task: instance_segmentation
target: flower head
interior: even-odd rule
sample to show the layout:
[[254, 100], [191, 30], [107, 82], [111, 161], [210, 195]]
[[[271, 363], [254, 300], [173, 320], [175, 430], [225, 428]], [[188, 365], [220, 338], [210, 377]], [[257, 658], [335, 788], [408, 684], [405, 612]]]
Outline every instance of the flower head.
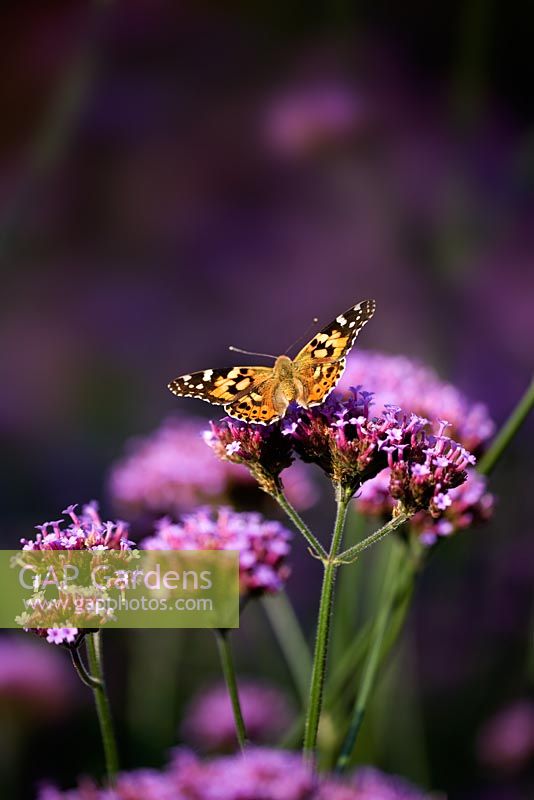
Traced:
[[[97, 503], [94, 501], [83, 506], [81, 511], [77, 511], [77, 504], [70, 505], [62, 512], [66, 518], [44, 523], [35, 527], [39, 531], [33, 539], [21, 539], [22, 551], [28, 554], [40, 552], [75, 551], [104, 551], [109, 550], [130, 551], [134, 544], [127, 538], [128, 524], [122, 521], [104, 521], [99, 514]], [[57, 607], [52, 607], [47, 617], [44, 609], [39, 606], [33, 611], [29, 608], [18, 619], [25, 628], [46, 639], [47, 643], [76, 647], [87, 630], [80, 629], [74, 625], [75, 620], [74, 611], [65, 610], [65, 617], [61, 626], [57, 625], [58, 611]], [[104, 615], [94, 612], [94, 624], [97, 626], [106, 619]], [[43, 625], [43, 616], [49, 624]], [[40, 625], [35, 624], [36, 619], [40, 620]]]
[[454, 386], [441, 380], [433, 370], [417, 361], [404, 356], [395, 356], [374, 352], [358, 350], [352, 352], [348, 359], [346, 369], [338, 387], [342, 392], [352, 386], [362, 384], [372, 391], [378, 407], [394, 404], [403, 409], [434, 421], [445, 419], [449, 422], [449, 434], [477, 455], [493, 434], [495, 427], [486, 407], [481, 403], [470, 402], [461, 391]]
[[270, 494], [277, 494], [282, 486], [280, 474], [293, 463], [293, 458], [291, 442], [283, 435], [280, 425], [276, 424], [267, 426], [244, 423], [228, 417], [217, 423], [211, 422], [210, 430], [206, 431], [204, 437], [205, 441], [218, 457], [224, 461], [246, 466], [263, 490]]
[[301, 755], [290, 751], [251, 747], [243, 754], [220, 757], [201, 761], [188, 751], [177, 750], [170, 764], [164, 771], [140, 770], [119, 775], [113, 789], [100, 790], [91, 782], [86, 781], [77, 789], [64, 793], [48, 787], [40, 793], [39, 800], [176, 800], [188, 798], [199, 800], [423, 800], [431, 798], [401, 778], [389, 776], [374, 769], [365, 768], [357, 770], [354, 775], [343, 781], [327, 775], [317, 777], [311, 767], [303, 761]]
[[[258, 498], [248, 496], [258, 492], [254, 478], [238, 456], [241, 445], [237, 440], [230, 440], [223, 459], [216, 458], [205, 445], [205, 421], [172, 417], [163, 422], [157, 430], [145, 437], [132, 440], [129, 444], [127, 454], [112, 467], [109, 479], [109, 490], [115, 506], [129, 518], [144, 514], [177, 516], [203, 505], [219, 505], [226, 502], [247, 507]], [[286, 487], [296, 508], [307, 508], [315, 502], [313, 488], [303, 470], [296, 464], [287, 474]]]
[[345, 396], [334, 392], [321, 406], [306, 410], [298, 409], [292, 411], [283, 423], [283, 430], [302, 459], [318, 464], [333, 481], [351, 494], [389, 465], [390, 471], [389, 494], [412, 514], [422, 509], [430, 509], [432, 514], [448, 503], [448, 490], [464, 482], [466, 466], [474, 461], [474, 457], [460, 445], [442, 434], [446, 424], [441, 424], [436, 435], [427, 433], [428, 420], [413, 414], [403, 413], [398, 407], [388, 406], [377, 416], [371, 415], [372, 394], [356, 387]]
[[485, 723], [478, 736], [477, 747], [479, 759], [484, 763], [496, 769], [511, 772], [515, 772], [528, 765], [534, 757], [534, 702], [527, 700], [521, 700], [501, 710]]
[[[182, 731], [185, 739], [197, 748], [204, 751], [222, 751], [235, 749], [237, 743], [233, 713], [227, 689], [224, 684], [218, 684], [201, 692], [193, 700], [188, 710], [182, 726]], [[240, 681], [239, 692], [248, 738], [254, 743], [266, 743], [272, 741], [290, 726], [292, 716], [290, 704], [286, 695], [274, 686], [251, 681]]]
[[241, 594], [245, 596], [280, 591], [290, 573], [285, 559], [289, 553], [291, 534], [280, 523], [267, 520], [257, 513], [238, 513], [221, 507], [218, 511], [202, 510], [184, 516], [181, 523], [173, 523], [168, 517], [157, 522], [155, 535], [144, 540], [141, 545], [143, 549], [172, 550], [202, 549], [211, 550], [239, 550], [240, 580]]

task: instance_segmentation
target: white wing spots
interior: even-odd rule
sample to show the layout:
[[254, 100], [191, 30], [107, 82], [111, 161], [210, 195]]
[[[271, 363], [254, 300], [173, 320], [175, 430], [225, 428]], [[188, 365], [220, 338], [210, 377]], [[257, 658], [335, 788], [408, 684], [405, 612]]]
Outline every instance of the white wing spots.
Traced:
[[349, 323], [349, 328], [351, 328], [351, 329], [355, 327], [356, 322], [354, 321], [353, 321]]
[[198, 384], [197, 384], [195, 388], [198, 389], [203, 389], [204, 387], [202, 383]]
[[182, 379], [186, 385], [191, 381], [191, 378], [192, 376], [188, 374], [183, 376]]
[[342, 315], [341, 315], [336, 318], [336, 322], [337, 322], [342, 326], [346, 325], [347, 323], [347, 322], [346, 318]]
[[203, 376], [203, 381], [207, 382], [208, 381], [210, 380], [213, 374], [213, 369], [209, 369], [209, 370], [204, 371]]

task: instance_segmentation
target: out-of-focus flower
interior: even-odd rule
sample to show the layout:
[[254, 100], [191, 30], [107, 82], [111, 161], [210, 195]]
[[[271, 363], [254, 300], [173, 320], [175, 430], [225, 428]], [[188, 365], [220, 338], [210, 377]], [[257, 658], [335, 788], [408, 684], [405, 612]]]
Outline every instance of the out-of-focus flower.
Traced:
[[146, 538], [141, 544], [142, 549], [169, 550], [239, 550], [240, 580], [241, 595], [247, 596], [279, 591], [287, 580], [290, 571], [286, 561], [290, 548], [291, 533], [278, 522], [266, 520], [258, 513], [233, 512], [229, 509], [223, 508], [214, 511], [206, 509], [184, 516], [181, 523], [173, 523], [168, 517], [156, 522], [156, 535]]
[[367, 480], [375, 477], [385, 466], [390, 469], [389, 490], [390, 496], [412, 514], [423, 509], [437, 515], [450, 504], [449, 490], [465, 481], [465, 469], [475, 459], [466, 449], [443, 434], [445, 423], [440, 424], [437, 435], [429, 434], [426, 429], [429, 420], [403, 412], [397, 407], [386, 407], [379, 416], [371, 415], [372, 394], [357, 387], [345, 396], [335, 392], [320, 406], [307, 410], [294, 408], [282, 423], [282, 429], [302, 459], [318, 464], [334, 482], [353, 495]]
[[508, 772], [516, 772], [531, 763], [534, 756], [534, 702], [527, 700], [521, 700], [502, 710], [486, 722], [480, 731], [477, 741], [477, 751], [480, 761], [490, 767]]
[[328, 146], [341, 143], [360, 129], [363, 123], [368, 123], [368, 114], [361, 96], [358, 96], [354, 89], [343, 83], [324, 80], [320, 82], [309, 83], [289, 89], [274, 99], [267, 109], [263, 123], [264, 138], [269, 148], [275, 153], [283, 156], [298, 157], [309, 155]]
[[325, 780], [320, 788], [318, 800], [424, 800], [430, 796], [423, 792], [404, 779], [397, 776], [388, 775], [374, 768], [366, 767], [357, 770], [348, 783], [335, 780]]
[[[82, 511], [76, 512], [77, 504], [70, 505], [62, 513], [70, 519], [59, 519], [36, 526], [38, 532], [34, 539], [21, 538], [22, 551], [31, 552], [77, 551], [81, 550], [96, 551], [114, 550], [129, 551], [134, 544], [127, 538], [128, 524], [122, 521], [103, 521], [99, 513], [97, 503], [93, 501], [82, 507]], [[28, 610], [18, 619], [25, 620], [24, 627], [42, 637], [50, 643], [76, 647], [85, 631], [65, 621], [66, 625], [59, 627], [53, 624], [47, 627], [36, 627], [32, 623], [32, 612]], [[57, 618], [57, 609], [50, 609], [51, 618]], [[43, 608], [37, 610], [39, 619], [43, 618]], [[95, 625], [101, 619], [101, 615], [95, 614]]]
[[[201, 692], [195, 697], [187, 711], [182, 727], [183, 738], [202, 751], [226, 751], [235, 749], [237, 743], [235, 731], [235, 722], [227, 689], [224, 684], [218, 684]], [[249, 739], [255, 743], [271, 743], [290, 725], [292, 716], [290, 703], [286, 695], [274, 686], [251, 681], [240, 681], [239, 690], [241, 706]]]
[[[159, 428], [148, 436], [132, 440], [129, 444], [127, 455], [112, 467], [109, 480], [109, 490], [114, 503], [121, 512], [130, 517], [145, 513], [179, 515], [201, 505], [217, 505], [235, 500], [238, 504], [250, 493], [257, 491], [255, 479], [237, 458], [218, 459], [213, 456], [203, 440], [205, 421], [172, 417], [163, 422]], [[301, 509], [311, 506], [315, 500], [314, 489], [300, 465], [296, 464], [284, 477], [288, 495], [295, 506]], [[229, 447], [235, 452], [237, 448], [237, 441]]]
[[33, 717], [50, 718], [62, 713], [67, 708], [72, 696], [72, 670], [59, 653], [49, 648], [40, 647], [35, 641], [9, 636], [0, 638], [0, 709], [12, 709], [18, 714], [22, 713]]
[[401, 778], [386, 775], [376, 770], [367, 768], [358, 770], [344, 782], [327, 776], [317, 777], [311, 767], [304, 762], [299, 753], [255, 747], [251, 747], [243, 754], [220, 757], [203, 762], [187, 751], [179, 750], [175, 752], [171, 763], [165, 771], [141, 770], [119, 775], [114, 789], [100, 790], [91, 782], [86, 782], [77, 789], [65, 793], [49, 788], [41, 790], [38, 800], [194, 800], [283, 800], [426, 800], [434, 796], [423, 793]]
[[449, 422], [451, 436], [477, 455], [496, 429], [485, 405], [470, 402], [461, 391], [454, 386], [445, 382], [430, 368], [408, 357], [388, 355], [376, 352], [358, 350], [352, 352], [347, 361], [347, 366], [338, 387], [341, 391], [352, 386], [363, 385], [373, 393], [375, 402], [378, 407], [394, 405], [433, 421], [445, 419]]
[[279, 424], [266, 426], [244, 423], [228, 417], [217, 423], [212, 422], [210, 430], [206, 431], [204, 438], [206, 443], [220, 459], [236, 464], [245, 465], [263, 490], [270, 494], [277, 494], [282, 487], [280, 474], [293, 463], [292, 442], [285, 438]]

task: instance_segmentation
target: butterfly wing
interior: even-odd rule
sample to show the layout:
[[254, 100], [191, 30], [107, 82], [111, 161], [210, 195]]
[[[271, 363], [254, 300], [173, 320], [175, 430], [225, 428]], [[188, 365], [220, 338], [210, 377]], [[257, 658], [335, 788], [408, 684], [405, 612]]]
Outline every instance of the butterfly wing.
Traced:
[[375, 300], [364, 300], [340, 315], [313, 337], [297, 355], [294, 361], [299, 376], [305, 388], [307, 404], [311, 406], [321, 404], [336, 386], [344, 371], [347, 355], [352, 348], [360, 330], [372, 317], [376, 308]]
[[226, 412], [231, 416], [243, 421], [267, 425], [278, 420], [281, 416], [275, 407], [273, 400], [277, 382], [273, 375], [256, 383], [251, 389], [234, 400], [231, 404], [225, 405]]
[[273, 368], [265, 367], [234, 367], [223, 369], [209, 369], [177, 377], [167, 385], [170, 391], [180, 397], [191, 397], [204, 400], [215, 405], [232, 405], [251, 392], [256, 393], [263, 383], [273, 376]]

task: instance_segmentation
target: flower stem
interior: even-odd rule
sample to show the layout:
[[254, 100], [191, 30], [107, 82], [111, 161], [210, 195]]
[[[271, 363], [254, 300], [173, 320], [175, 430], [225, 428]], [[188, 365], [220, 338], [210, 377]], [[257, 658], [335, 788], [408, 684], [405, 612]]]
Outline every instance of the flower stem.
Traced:
[[319, 611], [308, 707], [305, 728], [303, 750], [306, 758], [311, 759], [315, 750], [321, 711], [326, 670], [330, 624], [335, 580], [338, 564], [336, 560], [337, 553], [341, 544], [347, 509], [351, 497], [339, 488], [337, 492], [337, 509], [335, 525], [329, 554], [327, 559], [324, 563], [325, 568], [324, 572]]
[[243, 751], [245, 749], [247, 738], [246, 730], [240, 703], [234, 663], [229, 638], [229, 631], [226, 629], [217, 629], [215, 632], [223, 674], [232, 706], [236, 731], [236, 735], [240, 749]]
[[101, 734], [105, 757], [107, 774], [109, 782], [113, 784], [118, 768], [118, 755], [109, 702], [105, 686], [102, 659], [100, 631], [88, 634], [85, 638], [88, 658], [91, 671], [99, 683], [93, 690]]
[[314, 535], [288, 500], [283, 492], [277, 492], [273, 496], [280, 506], [285, 512], [291, 520], [297, 529], [301, 532], [316, 555], [322, 559], [327, 559], [328, 555], [325, 549]]
[[490, 447], [481, 459], [478, 465], [478, 471], [484, 475], [488, 475], [494, 468], [534, 406], [534, 377], [527, 389], [517, 405], [493, 441]]
[[337, 563], [350, 563], [364, 550], [371, 546], [406, 522], [410, 518], [410, 514], [403, 511], [393, 518], [381, 528], [363, 540], [352, 547], [346, 550], [337, 556]]
[[96, 689], [101, 687], [102, 685], [100, 681], [89, 673], [85, 665], [82, 660], [78, 645], [77, 647], [69, 648], [72, 662], [75, 669], [82, 682], [91, 689]]
[[308, 695], [308, 689], [311, 672], [311, 655], [305, 638], [294, 610], [286, 593], [282, 590], [277, 595], [263, 598], [262, 605], [284, 657], [293, 680], [294, 685], [304, 708]]
[[348, 766], [364, 716], [370, 694], [375, 683], [386, 631], [391, 615], [394, 599], [397, 592], [403, 549], [398, 543], [395, 543], [390, 554], [382, 589], [382, 595], [380, 605], [371, 636], [371, 643], [366, 659], [359, 691], [356, 698], [350, 725], [336, 764], [336, 770], [341, 772]]

